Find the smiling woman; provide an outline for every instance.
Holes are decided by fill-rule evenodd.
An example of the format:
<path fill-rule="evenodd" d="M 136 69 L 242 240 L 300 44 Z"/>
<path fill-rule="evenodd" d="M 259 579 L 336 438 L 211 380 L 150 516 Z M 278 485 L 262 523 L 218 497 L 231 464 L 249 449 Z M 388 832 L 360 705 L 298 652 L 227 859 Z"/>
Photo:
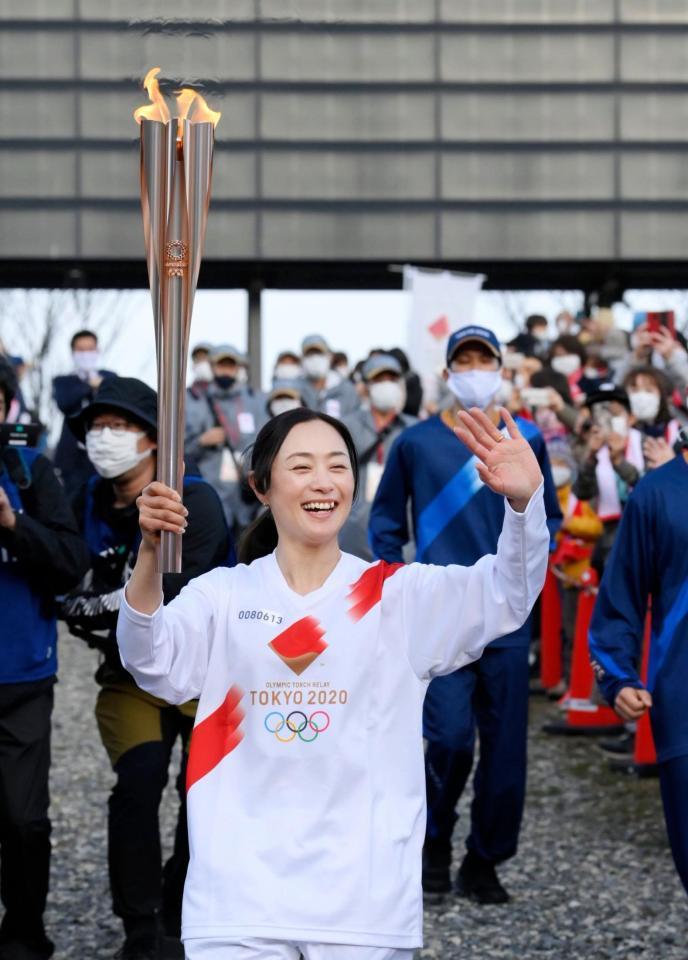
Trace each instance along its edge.
<path fill-rule="evenodd" d="M 340 421 L 301 408 L 275 417 L 260 431 L 251 455 L 250 484 L 267 510 L 248 538 L 245 563 L 195 578 L 166 608 L 161 605 L 160 578 L 155 571 L 155 547 L 161 530 L 184 530 L 184 507 L 172 490 L 153 482 L 139 499 L 142 545 L 120 614 L 118 638 L 123 663 L 142 688 L 173 703 L 200 697 L 188 764 L 188 819 L 192 853 L 185 889 L 183 931 L 187 959 L 263 960 L 409 960 L 422 941 L 421 850 L 425 826 L 425 785 L 421 727 L 422 701 L 431 678 L 451 672 L 480 657 L 487 643 L 523 625 L 543 584 L 549 547 L 539 466 L 530 448 L 505 410 L 506 437 L 479 410 L 461 411 L 456 432 L 476 457 L 481 480 L 505 496 L 505 518 L 497 552 L 471 567 L 369 563 L 339 550 L 338 537 L 357 491 L 358 467 L 350 434 Z"/>
<path fill-rule="evenodd" d="M 277 548 L 279 528 L 282 545 L 300 543 L 303 548 L 321 548 L 324 543 L 330 542 L 329 563 L 333 565 L 339 554 L 337 535 L 347 518 L 358 490 L 358 463 L 352 439 L 347 429 L 340 421 L 321 413 L 303 407 L 273 418 L 262 429 L 251 452 L 249 481 L 260 502 L 268 509 L 247 529 L 240 546 L 240 561 L 249 563 Z"/>

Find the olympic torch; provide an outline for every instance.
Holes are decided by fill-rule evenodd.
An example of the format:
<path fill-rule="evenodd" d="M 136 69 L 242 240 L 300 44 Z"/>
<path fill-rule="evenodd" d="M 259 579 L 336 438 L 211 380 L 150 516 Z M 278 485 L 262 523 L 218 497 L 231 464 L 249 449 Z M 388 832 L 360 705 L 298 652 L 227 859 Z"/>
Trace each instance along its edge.
<path fill-rule="evenodd" d="M 193 304 L 204 245 L 211 187 L 214 132 L 221 113 L 210 110 L 201 95 L 186 87 L 176 94 L 177 116 L 173 118 L 156 79 L 161 68 L 152 68 L 143 82 L 152 103 L 134 111 L 134 118 L 140 126 L 140 146 L 141 197 L 147 262 L 155 325 L 158 385 L 158 428 L 157 479 L 182 494 L 186 365 Z M 158 572 L 181 572 L 182 537 L 163 530 L 158 555 Z"/>

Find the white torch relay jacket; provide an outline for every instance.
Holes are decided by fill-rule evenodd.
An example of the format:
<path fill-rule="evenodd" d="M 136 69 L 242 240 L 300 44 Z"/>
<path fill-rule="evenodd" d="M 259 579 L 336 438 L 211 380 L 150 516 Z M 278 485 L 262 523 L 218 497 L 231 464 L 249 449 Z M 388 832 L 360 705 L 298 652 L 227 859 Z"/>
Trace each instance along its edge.
<path fill-rule="evenodd" d="M 189 758 L 187 782 L 191 857 L 184 894 L 183 938 L 266 938 L 289 941 L 415 948 L 422 944 L 421 852 L 426 818 L 421 718 L 424 695 L 430 679 L 475 661 L 490 641 L 518 629 L 526 619 L 545 579 L 549 540 L 541 487 L 521 515 L 507 505 L 496 555 L 485 556 L 472 567 L 368 563 L 345 553 L 323 586 L 303 597 L 288 587 L 273 554 L 247 565 L 217 569 L 191 581 L 171 603 L 148 616 L 122 604 L 117 634 L 123 663 L 143 689 L 174 704 L 200 698 Z"/>

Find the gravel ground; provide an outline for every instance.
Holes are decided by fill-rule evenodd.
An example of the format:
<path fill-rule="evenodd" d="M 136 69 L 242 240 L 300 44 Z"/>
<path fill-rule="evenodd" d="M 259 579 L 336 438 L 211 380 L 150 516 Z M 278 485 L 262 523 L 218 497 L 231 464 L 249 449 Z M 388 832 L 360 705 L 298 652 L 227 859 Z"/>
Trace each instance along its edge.
<path fill-rule="evenodd" d="M 516 960 L 632 958 L 636 960 L 686 960 L 688 956 L 688 910 L 666 843 L 656 780 L 639 780 L 610 772 L 589 740 L 548 737 L 540 732 L 543 719 L 553 708 L 535 697 L 531 705 L 529 793 L 519 855 L 500 871 L 514 902 L 504 907 L 482 907 L 451 897 L 427 906 L 425 920 L 426 942 L 419 959 L 466 960 Z M 106 802 L 113 777 L 98 737 L 94 716 L 96 655 L 80 641 L 64 636 L 54 718 L 52 783 L 53 873 L 47 923 L 57 945 L 56 960 L 110 958 L 121 941 L 120 925 L 111 914 L 106 865 Z M 163 813 L 164 832 L 169 846 L 174 822 L 174 794 L 168 786 Z M 460 860 L 468 819 L 463 815 L 457 829 L 456 862 Z"/>

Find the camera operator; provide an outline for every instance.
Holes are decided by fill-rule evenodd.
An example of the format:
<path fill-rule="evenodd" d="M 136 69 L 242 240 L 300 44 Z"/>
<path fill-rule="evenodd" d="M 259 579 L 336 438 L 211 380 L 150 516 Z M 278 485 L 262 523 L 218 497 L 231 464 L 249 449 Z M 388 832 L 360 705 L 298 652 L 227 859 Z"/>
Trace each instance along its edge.
<path fill-rule="evenodd" d="M 95 676 L 100 686 L 95 710 L 100 734 L 117 779 L 109 801 L 109 869 L 114 913 L 123 919 L 126 940 L 117 956 L 124 960 L 184 956 L 179 940 L 181 899 L 189 856 L 184 786 L 187 751 L 196 710 L 196 701 L 173 707 L 139 689 L 121 664 L 114 635 L 121 598 L 141 542 L 136 500 L 156 476 L 157 395 L 149 386 L 133 378 L 105 378 L 90 404 L 68 422 L 76 437 L 83 442 L 97 474 L 89 483 L 79 513 L 91 557 L 91 571 L 81 587 L 64 600 L 62 613 L 72 632 L 105 654 Z M 164 600 L 169 603 L 189 580 L 215 567 L 234 564 L 234 551 L 219 498 L 209 483 L 198 477 L 185 477 L 183 495 L 188 524 L 184 539 L 182 573 L 163 576 Z M 173 854 L 162 869 L 158 814 L 173 747 L 179 737 L 184 758 L 177 786 L 180 804 Z"/>
<path fill-rule="evenodd" d="M 28 960 L 51 957 L 54 947 L 44 930 L 43 915 L 48 891 L 50 858 L 49 781 L 51 717 L 57 666 L 56 652 L 57 636 L 54 596 L 74 587 L 88 569 L 88 553 L 63 490 L 49 461 L 32 449 L 14 447 L 1 440 L 0 445 L 0 608 L 3 620 L 0 666 L 0 820 L 1 896 L 5 911 L 0 930 L 0 958 L 22 957 Z M 0 425 L 4 424 L 16 389 L 16 378 L 11 365 L 0 356 Z"/>

